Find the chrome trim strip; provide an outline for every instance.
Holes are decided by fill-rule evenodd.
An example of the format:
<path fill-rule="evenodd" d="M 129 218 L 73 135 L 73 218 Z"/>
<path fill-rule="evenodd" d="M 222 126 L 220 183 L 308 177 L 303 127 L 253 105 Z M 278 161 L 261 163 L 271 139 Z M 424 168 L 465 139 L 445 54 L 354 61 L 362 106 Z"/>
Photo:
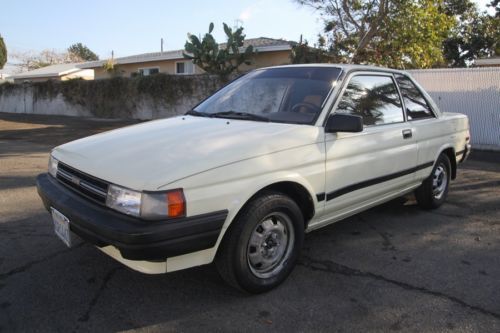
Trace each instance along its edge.
<path fill-rule="evenodd" d="M 74 176 L 66 171 L 59 169 L 58 168 L 57 174 L 68 181 L 69 181 L 76 185 L 76 186 L 81 187 L 103 198 L 106 198 L 107 194 L 107 192 L 102 191 L 102 190 L 95 186 L 76 176 Z"/>

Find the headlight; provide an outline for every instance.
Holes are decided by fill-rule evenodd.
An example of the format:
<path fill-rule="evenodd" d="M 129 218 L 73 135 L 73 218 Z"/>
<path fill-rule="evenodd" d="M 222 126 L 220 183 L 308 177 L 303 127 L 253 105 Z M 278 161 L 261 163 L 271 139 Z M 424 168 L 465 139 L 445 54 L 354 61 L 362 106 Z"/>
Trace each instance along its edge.
<path fill-rule="evenodd" d="M 51 155 L 50 156 L 48 166 L 48 173 L 54 177 L 56 178 L 57 176 L 58 164 L 58 160 L 56 159 Z"/>
<path fill-rule="evenodd" d="M 166 192 L 139 192 L 113 185 L 109 185 L 106 205 L 111 208 L 126 214 L 149 220 L 155 220 L 167 218 L 172 218 L 185 216 L 186 208 L 184 195 L 182 189 L 171 190 Z"/>
<path fill-rule="evenodd" d="M 108 190 L 106 201 L 106 205 L 111 208 L 126 214 L 135 216 L 139 217 L 140 213 L 141 201 L 142 193 L 114 185 L 109 185 Z"/>

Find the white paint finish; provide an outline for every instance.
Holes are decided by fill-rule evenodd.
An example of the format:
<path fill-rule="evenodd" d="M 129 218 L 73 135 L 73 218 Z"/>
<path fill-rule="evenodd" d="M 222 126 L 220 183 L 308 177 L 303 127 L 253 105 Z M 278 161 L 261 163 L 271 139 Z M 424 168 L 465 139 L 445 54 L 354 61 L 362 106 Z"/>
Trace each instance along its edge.
<path fill-rule="evenodd" d="M 124 265 L 139 272 L 147 274 L 162 274 L 179 270 L 203 265 L 212 262 L 215 253 L 214 249 L 210 249 L 170 258 L 164 261 L 142 261 L 125 259 L 116 247 L 112 246 L 107 246 L 102 248 L 96 247 L 101 251 Z"/>
<path fill-rule="evenodd" d="M 330 201 L 317 201 L 316 194 L 333 191 L 361 182 L 411 169 L 418 165 L 434 161 L 442 150 L 451 147 L 457 152 L 465 147 L 468 123 L 464 115 L 438 112 L 438 117 L 433 119 L 367 127 L 360 133 L 325 134 L 321 121 L 326 115 L 320 115 L 317 126 L 271 123 L 186 116 L 149 122 L 85 138 L 58 147 L 53 151 L 56 158 L 82 171 L 110 182 L 137 190 L 164 190 L 172 188 L 183 188 L 187 202 L 187 215 L 191 216 L 225 209 L 229 212 L 217 242 L 213 248 L 167 259 L 165 263 L 151 263 L 126 260 L 114 248 L 106 248 L 105 252 L 131 268 L 150 273 L 168 272 L 209 263 L 213 260 L 224 234 L 245 203 L 261 189 L 279 182 L 292 182 L 305 188 L 314 202 L 315 212 L 307 232 L 352 215 L 413 190 L 430 174 L 432 167 L 351 192 Z M 406 129 L 413 129 L 412 139 L 403 139 L 402 131 Z M 332 96 L 323 111 L 325 114 L 334 103 Z"/>
<path fill-rule="evenodd" d="M 122 257 L 118 249 L 112 246 L 101 247 L 103 248 L 96 247 L 100 250 L 114 259 L 118 261 L 126 266 L 131 268 L 137 271 L 147 274 L 161 274 L 167 272 L 167 262 L 153 262 L 145 261 L 129 260 Z"/>
<path fill-rule="evenodd" d="M 180 116 L 174 118 L 159 120 L 132 126 L 96 135 L 68 143 L 54 149 L 53 153 L 56 158 L 84 172 L 116 184 L 138 190 L 152 190 L 165 189 L 169 183 L 218 167 L 259 156 L 318 142 L 318 128 L 314 126 L 293 125 L 236 120 L 207 118 L 188 116 Z"/>
<path fill-rule="evenodd" d="M 469 129 L 468 119 L 461 114 L 444 112 L 440 118 L 436 119 L 421 120 L 411 121 L 414 131 L 414 135 L 418 143 L 418 164 L 422 164 L 436 160 L 439 153 L 448 148 L 452 148 L 456 152 L 463 151 L 467 143 L 466 138 L 468 135 L 468 127 Z M 417 172 L 417 179 L 423 179 L 430 173 L 431 169 L 430 167 Z M 462 155 L 455 159 L 458 162 Z"/>
<path fill-rule="evenodd" d="M 349 134 L 345 133 L 333 134 L 327 134 L 326 145 L 326 193 L 335 191 L 353 185 L 376 178 L 410 169 L 417 165 L 417 146 L 414 139 L 403 139 L 402 131 L 411 127 L 406 123 L 383 125 L 365 128 L 363 132 Z M 328 201 L 325 206 L 325 214 L 333 218 L 339 211 L 359 204 L 359 202 L 385 195 L 415 182 L 413 173 L 393 180 L 363 188 L 346 194 L 338 198 Z"/>
<path fill-rule="evenodd" d="M 311 222 L 306 232 L 310 232 L 323 227 L 342 220 L 349 217 L 386 202 L 399 197 L 410 192 L 415 189 L 420 185 L 418 184 L 413 184 L 393 191 L 382 195 L 371 197 L 363 201 L 359 200 L 355 206 L 351 205 L 339 210 L 334 213 L 326 214 L 321 217 L 316 217 Z"/>

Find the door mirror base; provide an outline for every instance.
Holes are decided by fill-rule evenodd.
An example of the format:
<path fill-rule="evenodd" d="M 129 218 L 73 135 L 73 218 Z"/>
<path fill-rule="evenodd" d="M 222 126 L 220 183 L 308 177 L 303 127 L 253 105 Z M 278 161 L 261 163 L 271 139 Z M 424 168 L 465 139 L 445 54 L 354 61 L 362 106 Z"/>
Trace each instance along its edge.
<path fill-rule="evenodd" d="M 363 117 L 356 115 L 345 114 L 339 113 L 335 113 L 330 115 L 325 126 L 325 133 L 348 132 L 363 132 Z"/>

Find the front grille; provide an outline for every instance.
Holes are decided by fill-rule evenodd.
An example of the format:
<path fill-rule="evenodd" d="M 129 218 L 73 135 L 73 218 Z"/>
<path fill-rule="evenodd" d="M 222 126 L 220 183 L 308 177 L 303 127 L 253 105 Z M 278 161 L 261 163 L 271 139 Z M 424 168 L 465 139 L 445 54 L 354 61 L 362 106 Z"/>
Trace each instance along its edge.
<path fill-rule="evenodd" d="M 102 204 L 106 204 L 106 198 L 109 184 L 104 181 L 79 171 L 63 163 L 59 162 L 58 164 L 57 179 L 80 194 L 90 199 L 98 202 Z"/>

